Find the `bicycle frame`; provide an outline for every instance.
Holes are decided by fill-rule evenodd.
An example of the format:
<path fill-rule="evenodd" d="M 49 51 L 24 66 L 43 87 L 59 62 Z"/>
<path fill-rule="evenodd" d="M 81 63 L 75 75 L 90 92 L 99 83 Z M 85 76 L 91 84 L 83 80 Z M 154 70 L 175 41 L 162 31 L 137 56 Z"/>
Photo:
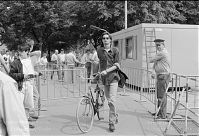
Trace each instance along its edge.
<path fill-rule="evenodd" d="M 99 113 L 99 109 L 103 107 L 105 99 L 104 93 L 102 89 L 99 87 L 99 83 L 97 80 L 97 84 L 95 88 L 95 89 L 92 88 L 94 87 L 89 86 L 88 90 L 87 95 L 84 95 L 79 102 L 76 112 L 77 123 L 80 130 L 84 133 L 86 133 L 92 128 L 94 116 L 95 116 L 97 112 L 97 115 L 99 120 L 103 119 L 104 118 L 100 118 Z M 83 79 L 87 81 L 88 80 L 93 80 L 90 78 L 84 78 L 83 76 Z M 92 90 L 94 90 L 94 92 L 95 94 L 96 92 L 96 97 L 93 96 L 93 94 Z M 99 101 L 101 97 L 102 104 L 101 105 Z M 85 123 L 84 121 L 84 117 L 86 121 Z M 81 123 L 81 119 L 83 119 L 82 121 Z M 88 121 L 86 120 L 89 119 Z M 82 112 L 81 110 L 82 108 Z"/>
<path fill-rule="evenodd" d="M 94 91 L 96 94 L 96 98 L 94 99 L 92 91 L 92 87 L 90 85 L 89 87 L 89 91 L 86 96 L 85 94 L 83 97 L 89 98 L 92 104 L 94 112 L 94 116 L 95 116 L 97 112 L 97 115 L 99 120 L 103 119 L 104 118 L 100 118 L 99 114 L 99 110 L 102 106 L 103 107 L 105 99 L 104 92 L 99 86 L 99 80 L 98 78 L 96 86 L 94 90 L 96 91 Z M 87 78 L 81 77 L 86 80 L 92 80 L 96 78 Z M 101 98 L 102 102 L 102 103 L 100 106 L 99 101 L 99 97 Z"/>
<path fill-rule="evenodd" d="M 103 107 L 105 99 L 104 97 L 104 93 L 102 89 L 99 87 L 99 83 L 97 81 L 97 84 L 95 88 L 95 91 L 94 91 L 96 94 L 96 98 L 94 99 L 92 91 L 92 87 L 89 87 L 89 90 L 88 95 L 82 96 L 88 98 L 89 98 L 93 107 L 94 113 L 94 117 L 96 114 L 96 112 L 99 120 L 103 119 L 104 118 L 100 118 L 99 114 L 99 110 L 102 106 Z M 99 97 L 101 97 L 102 101 L 102 105 L 100 105 L 99 101 Z"/>

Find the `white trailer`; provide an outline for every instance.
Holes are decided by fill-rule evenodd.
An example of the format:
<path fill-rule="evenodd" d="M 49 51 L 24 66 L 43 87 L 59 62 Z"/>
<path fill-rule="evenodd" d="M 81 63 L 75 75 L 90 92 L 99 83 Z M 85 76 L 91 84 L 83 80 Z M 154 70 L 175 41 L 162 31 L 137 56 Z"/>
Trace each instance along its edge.
<path fill-rule="evenodd" d="M 199 75 L 199 25 L 195 25 L 173 24 L 150 24 L 142 23 L 144 24 L 137 25 L 111 34 L 113 39 L 113 45 L 119 48 L 121 60 L 121 66 L 124 68 L 132 68 L 145 69 L 151 71 L 152 64 L 148 65 L 148 60 L 151 56 L 155 55 L 155 48 L 153 40 L 156 38 L 165 40 L 165 45 L 170 55 L 171 63 L 171 72 L 182 75 Z"/>

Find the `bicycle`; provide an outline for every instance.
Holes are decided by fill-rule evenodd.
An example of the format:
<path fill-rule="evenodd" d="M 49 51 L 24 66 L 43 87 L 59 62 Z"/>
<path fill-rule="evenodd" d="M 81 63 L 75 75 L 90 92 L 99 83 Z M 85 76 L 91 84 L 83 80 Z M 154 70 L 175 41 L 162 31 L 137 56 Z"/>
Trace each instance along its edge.
<path fill-rule="evenodd" d="M 91 80 L 95 79 L 97 81 L 96 86 L 94 90 L 94 93 L 96 93 L 96 96 L 94 100 L 91 84 L 89 87 L 87 95 L 84 95 L 79 102 L 76 112 L 76 114 L 77 124 L 80 130 L 84 133 L 86 133 L 91 130 L 93 124 L 94 118 L 95 115 L 97 114 L 99 120 L 103 120 L 105 118 L 101 117 L 100 116 L 100 108 L 101 110 L 104 106 L 105 98 L 104 91 L 99 87 L 99 83 L 101 76 L 99 73 L 93 78 L 85 78 L 81 76 L 81 78 L 85 79 L 87 83 L 87 80 Z M 89 82 L 90 84 L 90 81 Z"/>

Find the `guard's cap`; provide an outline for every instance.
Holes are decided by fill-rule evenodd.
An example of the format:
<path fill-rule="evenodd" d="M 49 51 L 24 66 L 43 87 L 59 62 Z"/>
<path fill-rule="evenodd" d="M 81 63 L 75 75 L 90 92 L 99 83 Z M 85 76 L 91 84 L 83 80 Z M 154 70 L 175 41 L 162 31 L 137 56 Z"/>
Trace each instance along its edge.
<path fill-rule="evenodd" d="M 154 42 L 164 42 L 166 40 L 160 39 L 155 39 Z"/>

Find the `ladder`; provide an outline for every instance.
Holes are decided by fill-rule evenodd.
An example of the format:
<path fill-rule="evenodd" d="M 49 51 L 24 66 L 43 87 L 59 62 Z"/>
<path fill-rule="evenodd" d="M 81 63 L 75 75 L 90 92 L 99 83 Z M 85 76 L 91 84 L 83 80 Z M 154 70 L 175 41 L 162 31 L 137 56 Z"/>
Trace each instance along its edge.
<path fill-rule="evenodd" d="M 145 65 L 144 68 L 148 71 L 152 71 L 153 69 L 152 70 L 153 66 L 153 63 L 149 63 L 149 61 L 157 52 L 156 48 L 154 44 L 154 40 L 156 39 L 155 28 L 144 28 L 144 32 L 145 46 L 145 55 L 146 59 L 145 57 L 146 60 L 143 61 L 145 61 Z"/>
<path fill-rule="evenodd" d="M 145 48 L 144 46 L 145 53 L 144 53 L 145 55 L 143 59 L 144 63 L 143 61 L 143 67 L 146 71 L 147 72 L 145 76 L 147 77 L 147 81 L 144 84 L 146 83 L 146 88 L 147 86 L 148 93 L 150 93 L 150 94 L 155 92 L 156 93 L 156 86 L 155 81 L 151 79 L 151 73 L 153 70 L 153 63 L 149 63 L 150 59 L 154 56 L 155 56 L 157 52 L 156 47 L 154 43 L 154 41 L 156 38 L 155 28 L 144 28 L 144 32 Z M 154 97 L 155 103 L 155 107 L 157 107 L 157 103 L 156 96 L 155 94 L 155 98 L 153 95 L 150 96 Z M 156 108 L 155 109 L 156 111 Z"/>

